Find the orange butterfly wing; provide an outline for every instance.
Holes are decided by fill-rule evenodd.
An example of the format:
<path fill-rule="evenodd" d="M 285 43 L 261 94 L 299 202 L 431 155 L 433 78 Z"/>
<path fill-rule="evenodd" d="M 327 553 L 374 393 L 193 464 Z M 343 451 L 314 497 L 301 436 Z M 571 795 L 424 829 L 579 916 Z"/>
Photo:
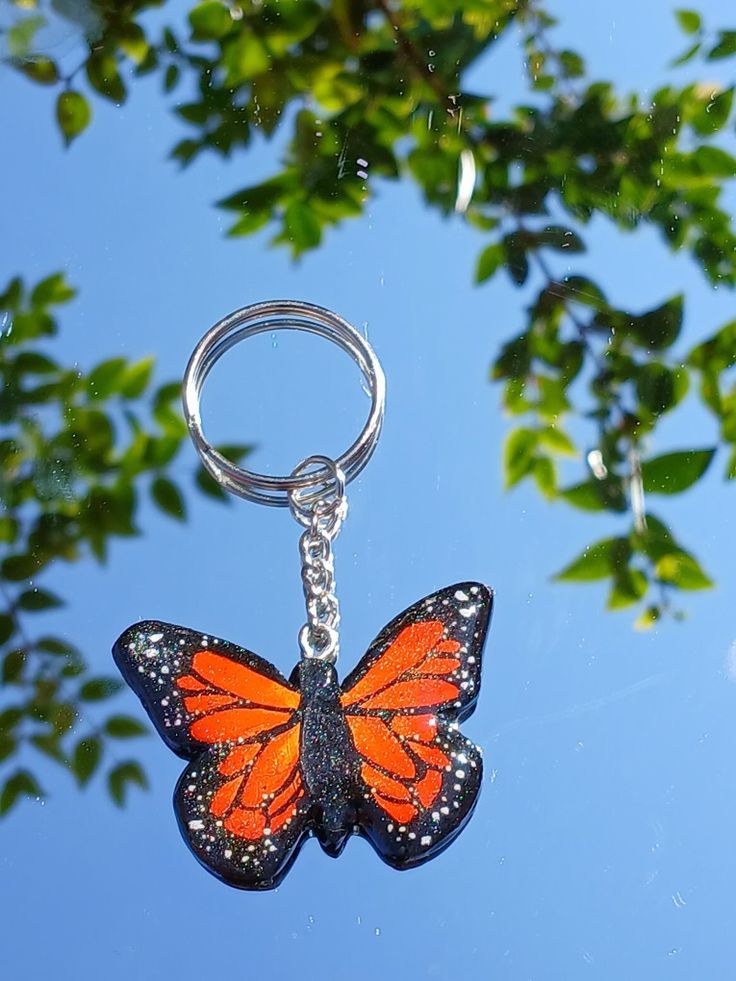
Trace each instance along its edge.
<path fill-rule="evenodd" d="M 173 750 L 191 761 L 176 786 L 175 807 L 182 833 L 199 860 L 216 875 L 244 888 L 268 888 L 283 875 L 306 829 L 306 803 L 299 763 L 301 727 L 299 717 L 300 694 L 274 667 L 251 652 L 203 634 L 160 622 L 144 622 L 128 629 L 115 644 L 114 656 L 123 674 L 140 697 L 159 732 Z"/>
<path fill-rule="evenodd" d="M 492 592 L 477 582 L 454 585 L 424 599 L 396 618 L 377 638 L 360 664 L 343 684 L 342 706 L 354 746 L 360 760 L 360 775 L 363 786 L 363 816 L 368 836 L 387 862 L 402 867 L 418 863 L 432 856 L 458 833 L 472 811 L 481 782 L 482 761 L 479 749 L 459 732 L 458 722 L 472 712 L 479 692 L 481 655 L 492 607 Z"/>

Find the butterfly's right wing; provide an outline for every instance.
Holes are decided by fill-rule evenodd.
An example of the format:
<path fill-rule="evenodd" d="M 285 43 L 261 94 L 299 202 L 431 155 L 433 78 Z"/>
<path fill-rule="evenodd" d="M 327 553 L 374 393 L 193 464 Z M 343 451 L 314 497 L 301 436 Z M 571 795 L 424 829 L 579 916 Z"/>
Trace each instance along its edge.
<path fill-rule="evenodd" d="M 492 607 L 492 592 L 480 582 L 457 583 L 423 599 L 390 622 L 343 684 L 342 707 L 360 765 L 362 793 L 357 822 L 383 859 L 400 870 L 420 864 L 444 849 L 464 827 L 475 805 L 482 780 L 482 759 L 478 747 L 460 732 L 459 723 L 473 711 L 479 691 L 481 658 Z"/>
<path fill-rule="evenodd" d="M 287 870 L 307 830 L 308 803 L 303 785 L 299 761 L 301 727 L 300 694 L 271 664 L 239 646 L 181 627 L 149 620 L 129 628 L 114 645 L 114 657 L 126 679 L 139 696 L 159 732 L 174 751 L 190 760 L 176 787 L 174 805 L 183 836 L 201 863 L 217 877 L 240 888 L 261 889 L 274 887 Z"/>

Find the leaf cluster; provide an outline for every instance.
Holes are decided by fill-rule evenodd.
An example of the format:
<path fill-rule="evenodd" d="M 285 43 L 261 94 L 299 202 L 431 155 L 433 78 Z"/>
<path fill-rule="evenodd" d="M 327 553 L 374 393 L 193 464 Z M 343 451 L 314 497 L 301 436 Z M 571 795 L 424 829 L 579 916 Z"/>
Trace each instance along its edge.
<path fill-rule="evenodd" d="M 90 556 L 104 563 L 113 539 L 137 535 L 141 493 L 147 491 L 153 504 L 169 517 L 185 518 L 184 494 L 172 471 L 187 430 L 179 412 L 179 384 L 153 385 L 153 358 L 132 361 L 121 356 L 108 359 L 85 371 L 59 363 L 52 354 L 57 310 L 76 295 L 60 272 L 28 288 L 18 277 L 0 293 L 0 573 L 0 815 L 8 811 L 23 798 L 43 795 L 35 769 L 39 755 L 67 768 L 83 787 L 104 767 L 109 791 L 115 801 L 122 804 L 130 784 L 145 786 L 145 775 L 136 760 L 117 761 L 112 745 L 145 734 L 146 728 L 135 718 L 107 711 L 108 701 L 122 688 L 118 679 L 93 674 L 75 645 L 45 627 L 64 600 L 37 582 L 50 567 Z M 195 477 L 198 488 L 218 498 L 221 492 L 200 467 Z M 248 447 L 226 447 L 231 459 L 243 457 Z"/>

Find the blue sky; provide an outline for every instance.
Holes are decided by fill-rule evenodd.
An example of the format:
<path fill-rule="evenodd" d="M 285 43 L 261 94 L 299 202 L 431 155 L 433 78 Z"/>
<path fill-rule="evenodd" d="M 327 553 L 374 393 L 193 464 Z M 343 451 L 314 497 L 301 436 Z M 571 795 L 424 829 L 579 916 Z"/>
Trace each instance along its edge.
<path fill-rule="evenodd" d="M 480 578 L 498 594 L 479 708 L 464 730 L 484 747 L 488 775 L 476 816 L 452 848 L 426 867 L 400 875 L 381 865 L 365 842 L 352 841 L 338 863 L 307 846 L 279 891 L 265 895 L 241 894 L 214 881 L 190 857 L 176 830 L 170 797 L 182 764 L 153 737 L 137 745 L 153 787 L 118 812 L 94 784 L 81 796 L 63 774 L 48 773 L 48 802 L 23 804 L 0 828 L 0 877 L 4 899 L 0 938 L 9 978 L 204 978 L 223 973 L 361 981 L 381 977 L 524 980 L 731 978 L 736 948 L 732 936 L 735 687 L 728 660 L 733 643 L 733 492 L 714 469 L 693 493 L 654 505 L 698 551 L 720 588 L 687 597 L 688 620 L 636 635 L 629 614 L 604 614 L 602 589 L 551 585 L 549 576 L 595 538 L 611 533 L 619 522 L 547 505 L 529 488 L 503 494 L 498 458 L 507 423 L 487 374 L 492 355 L 521 322 L 524 297 L 500 277 L 485 288 L 472 288 L 471 273 L 483 236 L 427 212 L 410 186 L 377 185 L 367 216 L 330 234 L 324 247 L 295 266 L 263 237 L 227 242 L 215 200 L 266 173 L 277 149 L 266 146 L 226 163 L 205 158 L 181 174 L 165 157 L 182 132 L 153 80 L 140 81 L 122 111 L 96 103 L 94 126 L 67 154 L 60 150 L 49 93 L 3 70 L 0 128 L 9 135 L 2 152 L 3 269 L 32 281 L 63 267 L 81 294 L 63 315 L 58 351 L 86 368 L 111 354 L 156 355 L 160 380 L 179 377 L 195 342 L 212 322 L 238 306 L 278 295 L 326 304 L 368 331 L 388 377 L 385 431 L 371 465 L 350 488 L 350 515 L 337 544 L 337 576 L 343 616 L 341 669 L 345 674 L 386 620 L 416 599 L 455 579 Z M 297 657 L 296 633 L 303 619 L 297 552 L 298 528 L 284 512 L 238 502 L 227 508 L 192 495 L 189 522 L 182 527 L 143 507 L 144 538 L 117 543 L 105 569 L 86 562 L 53 572 L 46 581 L 71 601 L 47 625 L 74 638 L 99 672 L 112 671 L 109 647 L 122 628 L 146 616 L 196 626 L 244 644 L 288 672 Z M 239 347 L 211 374 L 204 417 L 213 438 L 257 442 L 252 464 L 276 472 L 311 452 L 336 453 L 353 438 L 368 407 L 349 361 L 317 340 L 280 334 Z M 666 2 L 602 4 L 555 0 L 565 43 L 586 53 L 593 73 L 645 91 L 662 82 L 667 60 L 684 46 Z M 591 250 L 574 269 L 595 271 L 612 298 L 633 308 L 651 306 L 680 289 L 687 291 L 687 340 L 708 333 L 734 314 L 733 296 L 709 289 L 687 259 L 671 256 L 650 232 L 624 237 L 598 221 L 590 231 Z M 474 85 L 502 93 L 501 107 L 514 101 L 524 85 L 517 39 L 510 37 L 475 71 Z M 691 400 L 656 436 L 655 451 L 712 444 L 715 430 Z M 699 3 L 710 23 L 721 24 L 722 3 Z M 196 462 L 189 446 L 180 463 L 183 478 Z M 139 712 L 134 696 L 124 694 L 118 706 Z M 315 392 L 308 381 L 326 373 L 325 389 Z"/>

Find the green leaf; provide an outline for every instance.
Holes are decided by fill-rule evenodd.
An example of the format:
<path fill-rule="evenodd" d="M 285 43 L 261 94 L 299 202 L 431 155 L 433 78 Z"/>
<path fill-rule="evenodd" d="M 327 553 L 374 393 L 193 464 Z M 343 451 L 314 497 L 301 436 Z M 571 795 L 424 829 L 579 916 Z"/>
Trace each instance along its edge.
<path fill-rule="evenodd" d="M 39 352 L 33 351 L 24 351 L 19 354 L 14 365 L 18 371 L 23 374 L 51 374 L 58 371 L 59 367 L 53 360 Z"/>
<path fill-rule="evenodd" d="M 558 493 L 558 497 L 563 499 L 576 508 L 588 511 L 595 511 L 610 510 L 620 512 L 625 511 L 627 506 L 624 492 L 620 478 L 610 476 L 600 480 L 594 479 L 563 489 Z"/>
<path fill-rule="evenodd" d="M 119 73 L 117 60 L 114 54 L 103 50 L 94 50 L 86 62 L 86 72 L 90 84 L 99 94 L 118 105 L 124 102 L 126 97 L 126 89 Z"/>
<path fill-rule="evenodd" d="M 291 244 L 294 255 L 298 255 L 303 252 L 318 245 L 321 241 L 322 233 L 320 223 L 313 210 L 310 206 L 298 201 L 294 201 L 286 209 L 284 215 L 284 234 Z"/>
<path fill-rule="evenodd" d="M 253 233 L 268 224 L 271 217 L 267 211 L 260 212 L 244 213 L 235 224 L 230 227 L 226 233 L 227 237 L 242 237 Z"/>
<path fill-rule="evenodd" d="M 40 638 L 36 641 L 34 646 L 36 650 L 58 656 L 63 656 L 68 657 L 77 654 L 76 648 L 67 642 L 52 636 L 45 636 Z"/>
<path fill-rule="evenodd" d="M 58 735 L 63 735 L 74 727 L 78 714 L 75 706 L 69 703 L 58 703 L 54 707 L 50 717 L 50 721 L 54 731 Z"/>
<path fill-rule="evenodd" d="M 224 44 L 221 63 L 226 72 L 225 83 L 227 87 L 235 87 L 268 71 L 272 63 L 272 58 L 265 44 L 254 33 L 243 31 Z"/>
<path fill-rule="evenodd" d="M 509 274 L 514 282 L 518 285 L 523 285 L 528 277 L 529 271 L 529 262 L 525 248 L 519 237 L 516 233 L 506 236 L 504 241 L 506 256 L 506 263 Z"/>
<path fill-rule="evenodd" d="M 736 364 L 736 319 L 725 324 L 722 328 L 709 338 L 694 347 L 688 357 L 688 363 L 702 371 L 712 370 L 718 373 Z"/>
<path fill-rule="evenodd" d="M 132 23 L 128 23 L 120 33 L 120 48 L 136 66 L 140 66 L 144 64 L 150 52 L 149 46 L 146 40 L 144 32 L 139 25 Z"/>
<path fill-rule="evenodd" d="M 606 298 L 599 286 L 594 282 L 586 277 L 574 275 L 564 277 L 559 285 L 564 291 L 565 297 L 575 302 L 595 309 L 604 311 L 608 308 Z"/>
<path fill-rule="evenodd" d="M 225 36 L 233 26 L 233 21 L 229 9 L 218 0 L 209 0 L 198 4 L 190 11 L 188 16 L 192 31 L 192 35 L 195 40 L 214 40 Z"/>
<path fill-rule="evenodd" d="M 540 444 L 547 447 L 564 456 L 574 457 L 578 456 L 576 447 L 568 435 L 557 427 L 549 426 L 538 431 L 539 441 Z"/>
<path fill-rule="evenodd" d="M 46 756 L 64 765 L 68 765 L 68 761 L 65 756 L 59 742 L 59 735 L 54 732 L 50 733 L 36 733 L 30 736 L 29 740 L 35 748 Z"/>
<path fill-rule="evenodd" d="M 636 377 L 636 386 L 637 394 L 641 403 L 652 415 L 657 416 L 663 414 L 673 407 L 676 401 L 675 372 L 663 364 L 657 363 L 650 363 L 638 367 Z"/>
<path fill-rule="evenodd" d="M 663 556 L 655 564 L 655 573 L 658 579 L 664 582 L 683 590 L 696 590 L 712 588 L 714 584 L 693 556 L 683 551 L 679 551 Z"/>
<path fill-rule="evenodd" d="M 538 443 L 538 433 L 534 430 L 523 428 L 518 428 L 509 433 L 504 443 L 503 456 L 503 464 L 506 489 L 510 489 L 532 470 L 535 453 Z"/>
<path fill-rule="evenodd" d="M 187 431 L 186 425 L 181 414 L 179 406 L 175 408 L 169 403 L 164 401 L 157 401 L 154 407 L 153 416 L 167 437 L 175 438 L 179 440 L 186 435 Z"/>
<path fill-rule="evenodd" d="M 540 456 L 536 456 L 533 462 L 532 472 L 534 480 L 544 497 L 550 500 L 555 496 L 557 485 L 556 469 L 553 460 L 548 457 Z"/>
<path fill-rule="evenodd" d="M 25 796 L 36 799 L 42 797 L 43 793 L 34 776 L 28 770 L 22 769 L 17 771 L 7 779 L 0 794 L 0 815 L 6 814 L 18 801 L 21 796 Z"/>
<path fill-rule="evenodd" d="M 22 708 L 15 706 L 11 706 L 0 711 L 0 732 L 10 732 L 15 729 L 18 724 L 23 718 L 25 713 Z"/>
<path fill-rule="evenodd" d="M 68 145 L 87 128 L 91 120 L 91 109 L 85 97 L 79 93 L 68 89 L 58 96 L 56 107 L 57 120 L 66 144 Z"/>
<path fill-rule="evenodd" d="M 675 11 L 675 15 L 682 30 L 687 34 L 695 34 L 701 29 L 702 21 L 700 14 L 693 10 L 683 9 L 679 9 Z"/>
<path fill-rule="evenodd" d="M 563 50 L 559 52 L 558 58 L 564 74 L 565 78 L 578 78 L 583 76 L 585 72 L 585 63 L 582 57 L 574 51 L 568 50 Z"/>
<path fill-rule="evenodd" d="M 172 436 L 162 436 L 148 438 L 145 455 L 145 461 L 153 467 L 163 467 L 168 465 L 176 455 L 181 447 L 181 438 Z"/>
<path fill-rule="evenodd" d="M 635 538 L 636 550 L 641 552 L 655 562 L 664 555 L 676 551 L 682 551 L 675 542 L 669 528 L 654 515 L 649 512 L 646 517 L 646 527 Z"/>
<path fill-rule="evenodd" d="M 479 255 L 476 267 L 475 276 L 475 282 L 479 284 L 486 281 L 491 278 L 504 262 L 506 253 L 504 247 L 499 243 L 495 243 L 486 247 Z"/>
<path fill-rule="evenodd" d="M 254 447 L 250 444 L 218 444 L 215 448 L 217 452 L 231 462 L 240 463 L 247 455 L 253 451 Z"/>
<path fill-rule="evenodd" d="M 150 356 L 128 366 L 119 385 L 120 394 L 126 399 L 134 399 L 140 397 L 145 391 L 150 381 L 156 359 Z"/>
<path fill-rule="evenodd" d="M 621 567 L 625 566 L 630 555 L 631 549 L 628 538 L 610 538 L 598 542 L 586 548 L 583 553 L 554 577 L 557 581 L 579 582 L 592 581 L 605 578 L 612 575 Z"/>
<path fill-rule="evenodd" d="M 168 403 L 179 399 L 181 392 L 181 384 L 178 382 L 169 382 L 160 386 L 156 392 L 155 398 L 156 405 Z"/>
<path fill-rule="evenodd" d="M 718 40 L 716 44 L 710 51 L 708 55 L 708 60 L 717 60 L 729 57 L 736 53 L 736 30 L 723 30 L 718 32 Z"/>
<path fill-rule="evenodd" d="M 709 101 L 692 117 L 691 124 L 697 133 L 704 136 L 712 135 L 722 129 L 728 120 L 732 107 L 734 95 L 734 88 L 729 88 L 716 94 L 715 90 Z"/>
<path fill-rule="evenodd" d="M 38 556 L 27 554 L 19 554 L 17 555 L 12 555 L 4 559 L 0 567 L 3 576 L 6 580 L 16 582 L 29 579 L 39 571 L 43 564 L 43 560 Z"/>
<path fill-rule="evenodd" d="M 694 151 L 693 158 L 697 165 L 699 172 L 714 178 L 730 178 L 736 176 L 736 157 L 719 147 L 707 145 L 701 145 Z"/>
<path fill-rule="evenodd" d="M 3 660 L 2 667 L 2 671 L 0 677 L 3 684 L 13 685 L 22 681 L 24 668 L 27 660 L 25 649 L 17 648 L 7 653 Z"/>
<path fill-rule="evenodd" d="M 176 111 L 182 118 L 196 126 L 204 126 L 208 121 L 210 114 L 210 110 L 208 104 L 204 102 L 199 102 L 195 103 L 190 103 L 177 106 Z"/>
<path fill-rule="evenodd" d="M 64 604 L 62 600 L 53 593 L 36 588 L 22 593 L 18 600 L 18 604 L 21 609 L 28 611 L 42 611 L 58 607 Z"/>
<path fill-rule="evenodd" d="M 117 693 L 122 688 L 122 684 L 118 679 L 107 677 L 98 677 L 87 681 L 80 687 L 79 696 L 82 701 L 89 702 L 95 702 L 105 700 Z"/>
<path fill-rule="evenodd" d="M 650 630 L 658 621 L 661 617 L 661 608 L 655 605 L 652 605 L 645 608 L 645 609 L 634 622 L 635 629 L 642 631 Z"/>
<path fill-rule="evenodd" d="M 0 729 L 0 762 L 1 762 L 9 758 L 17 749 L 17 742 L 14 736 L 4 732 Z"/>
<path fill-rule="evenodd" d="M 118 392 L 125 378 L 127 362 L 124 357 L 118 357 L 101 362 L 92 370 L 87 379 L 87 393 L 91 399 L 107 399 L 113 394 Z"/>
<path fill-rule="evenodd" d="M 179 520 L 185 520 L 186 514 L 184 500 L 177 486 L 168 477 L 160 476 L 154 479 L 151 485 L 151 492 L 153 499 L 161 511 Z"/>
<path fill-rule="evenodd" d="M 71 761 L 71 769 L 82 787 L 87 784 L 98 767 L 102 756 L 102 746 L 98 737 L 89 737 L 79 741 L 74 748 Z"/>
<path fill-rule="evenodd" d="M 180 68 L 175 64 L 169 64 L 166 69 L 164 77 L 164 91 L 167 93 L 171 92 L 176 86 L 180 77 Z"/>
<path fill-rule="evenodd" d="M 36 34 L 46 23 L 45 17 L 40 15 L 34 15 L 21 19 L 7 29 L 6 42 L 9 55 L 13 58 L 20 59 L 28 56 L 34 44 Z"/>
<path fill-rule="evenodd" d="M 55 62 L 46 56 L 37 55 L 31 59 L 21 62 L 18 66 L 23 73 L 34 82 L 45 85 L 51 85 L 56 83 L 59 79 L 59 73 Z"/>
<path fill-rule="evenodd" d="M 15 622 L 12 616 L 2 613 L 4 614 L 0 614 L 0 645 L 4 645 L 13 635 L 15 631 Z"/>
<path fill-rule="evenodd" d="M 105 724 L 105 730 L 106 734 L 113 738 L 122 739 L 133 738 L 148 735 L 148 729 L 140 722 L 135 718 L 123 715 L 117 715 L 109 717 Z"/>
<path fill-rule="evenodd" d="M 108 775 L 108 788 L 113 801 L 119 806 L 123 806 L 126 799 L 128 786 L 132 784 L 136 785 L 143 789 L 148 788 L 148 781 L 139 763 L 132 761 L 127 761 L 116 766 Z"/>
<path fill-rule="evenodd" d="M 683 316 L 683 296 L 680 294 L 667 301 L 659 307 L 640 316 L 631 318 L 631 329 L 637 339 L 647 348 L 663 349 L 672 345 L 679 335 L 682 326 Z"/>
<path fill-rule="evenodd" d="M 559 416 L 570 408 L 565 392 L 565 385 L 563 381 L 557 378 L 551 378 L 541 374 L 536 376 L 536 382 L 539 394 L 537 402 L 537 409 L 540 415 L 549 420 L 556 420 Z"/>
<path fill-rule="evenodd" d="M 45 306 L 53 304 L 63 304 L 73 299 L 76 294 L 76 290 L 68 284 L 64 273 L 56 273 L 47 277 L 38 283 L 31 292 L 31 301 L 34 306 Z"/>
<path fill-rule="evenodd" d="M 648 587 L 648 581 L 646 576 L 641 570 L 624 567 L 616 571 L 607 601 L 607 608 L 611 610 L 623 609 L 636 603 L 645 595 Z"/>
<path fill-rule="evenodd" d="M 696 41 L 681 54 L 670 62 L 670 67 L 678 67 L 687 63 L 693 59 L 700 51 L 702 47 L 702 41 Z"/>
<path fill-rule="evenodd" d="M 196 472 L 195 479 L 196 485 L 203 493 L 212 498 L 224 501 L 229 501 L 228 495 L 223 489 L 210 475 L 203 466 L 199 466 Z"/>
<path fill-rule="evenodd" d="M 501 351 L 493 365 L 491 377 L 495 380 L 506 378 L 522 380 L 528 374 L 531 362 L 530 347 L 530 339 L 528 334 L 523 334 L 502 345 Z"/>
<path fill-rule="evenodd" d="M 291 186 L 284 178 L 275 178 L 264 182 L 244 188 L 232 195 L 218 201 L 217 205 L 227 210 L 250 212 L 266 212 L 270 215 L 275 206 L 281 201 Z"/>
<path fill-rule="evenodd" d="M 0 542 L 7 544 L 13 544 L 16 540 L 18 536 L 19 526 L 18 520 L 7 515 L 0 518 Z"/>
<path fill-rule="evenodd" d="M 703 476 L 711 462 L 715 453 L 714 449 L 671 452 L 642 462 L 642 474 L 644 490 L 649 493 L 672 494 L 679 493 L 687 489 Z"/>
<path fill-rule="evenodd" d="M 191 139 L 183 139 L 175 145 L 170 154 L 171 158 L 179 161 L 183 168 L 190 163 L 199 152 L 203 149 L 204 143 L 200 141 Z"/>

